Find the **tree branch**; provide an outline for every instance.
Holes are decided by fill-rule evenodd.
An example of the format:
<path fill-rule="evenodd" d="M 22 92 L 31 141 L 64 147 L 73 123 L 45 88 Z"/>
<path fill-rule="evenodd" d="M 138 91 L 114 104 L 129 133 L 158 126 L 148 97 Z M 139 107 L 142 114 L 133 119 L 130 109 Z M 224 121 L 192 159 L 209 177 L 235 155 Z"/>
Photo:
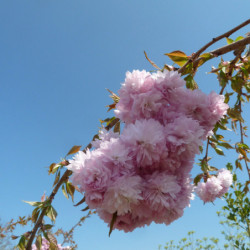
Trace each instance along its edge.
<path fill-rule="evenodd" d="M 47 207 L 44 207 L 42 211 L 32 231 L 31 232 L 26 248 L 26 250 L 31 250 L 32 248 L 32 243 L 35 237 L 37 230 L 41 227 L 44 216 L 45 216 Z M 60 187 L 69 177 L 72 173 L 72 171 L 68 170 L 66 170 L 61 178 L 58 182 L 47 200 L 47 202 L 48 200 L 51 204 Z M 118 121 L 119 123 L 119 118 L 115 118 L 110 124 L 105 127 L 106 130 L 110 130 Z M 91 143 L 87 145 L 83 151 L 86 151 L 87 148 L 91 148 L 92 147 Z M 70 163 L 67 162 L 65 166 L 66 166 Z"/>
<path fill-rule="evenodd" d="M 233 51 L 240 48 L 244 47 L 249 44 L 250 44 L 250 36 L 247 36 L 247 37 L 243 39 L 228 45 L 222 47 L 218 49 L 214 50 L 210 52 L 214 57 L 217 57 L 223 54 L 225 54 L 231 51 Z"/>
<path fill-rule="evenodd" d="M 41 225 L 46 212 L 47 207 L 45 209 L 44 207 L 32 231 L 31 232 L 31 236 L 30 234 L 29 240 L 26 247 L 27 250 L 31 250 L 32 248 L 32 243 L 35 237 L 37 231 Z M 49 202 L 52 203 L 52 199 L 53 200 L 61 185 L 68 179 L 72 172 L 70 170 L 66 170 L 65 172 L 53 190 L 48 199 Z"/>
<path fill-rule="evenodd" d="M 222 47 L 217 49 L 210 52 L 209 53 L 213 56 L 210 59 L 214 58 L 232 51 L 234 51 L 240 48 L 242 48 L 249 44 L 250 44 L 250 36 L 249 36 L 245 38 L 236 42 Z M 199 57 L 193 62 L 193 66 L 196 67 L 197 67 L 200 61 L 205 58 Z M 182 73 L 183 72 L 182 68 L 181 67 L 178 71 L 178 73 Z"/>
<path fill-rule="evenodd" d="M 245 26 L 249 24 L 250 23 L 250 19 L 247 20 L 241 24 L 227 32 L 217 37 L 212 39 L 212 41 L 211 41 L 205 45 L 201 48 L 195 53 L 191 57 L 178 71 L 178 73 L 180 73 L 184 72 L 185 69 L 188 64 L 196 60 L 202 52 L 203 52 L 209 47 L 213 44 L 222 39 L 223 38 L 228 37 L 235 32 Z M 226 51 L 225 53 L 227 53 Z"/>
<path fill-rule="evenodd" d="M 240 127 L 240 129 L 241 143 L 245 144 L 244 143 L 244 133 L 242 123 L 243 122 L 239 121 Z M 245 156 L 243 156 L 246 167 L 248 174 L 249 180 L 250 182 L 250 168 L 249 168 L 247 160 Z M 239 103 L 240 111 L 242 114 L 242 103 L 240 98 L 239 97 Z"/>

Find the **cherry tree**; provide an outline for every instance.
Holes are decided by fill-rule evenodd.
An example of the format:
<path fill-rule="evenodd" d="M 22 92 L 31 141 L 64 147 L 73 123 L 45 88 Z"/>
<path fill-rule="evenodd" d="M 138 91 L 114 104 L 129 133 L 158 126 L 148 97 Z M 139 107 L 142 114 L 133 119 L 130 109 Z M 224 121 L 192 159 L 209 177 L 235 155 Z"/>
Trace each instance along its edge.
<path fill-rule="evenodd" d="M 61 162 L 51 164 L 48 173 L 55 176 L 54 186 L 50 195 L 42 197 L 41 201 L 26 202 L 35 207 L 30 217 L 21 217 L 16 221 L 11 221 L 8 226 L 8 230 L 12 232 L 18 224 L 25 225 L 31 221 L 33 229 L 20 236 L 11 236 L 15 239 L 19 238 L 18 249 L 70 249 L 62 245 L 68 243 L 74 248 L 73 232 L 76 227 L 82 224 L 86 218 L 95 213 L 110 226 L 109 235 L 114 230 L 132 231 L 136 228 L 148 225 L 152 222 L 169 224 L 181 217 L 196 193 L 205 202 L 211 202 L 227 193 L 236 175 L 232 174 L 233 168 L 231 164 L 219 169 L 210 165 L 209 149 L 212 148 L 219 156 L 224 155 L 223 148 L 233 150 L 239 155 L 234 164 L 234 169 L 246 172 L 246 178 L 241 186 L 240 193 L 245 194 L 249 193 L 250 176 L 249 160 L 248 156 L 249 148 L 245 141 L 247 129 L 244 123 L 243 104 L 249 101 L 250 95 L 250 87 L 249 76 L 250 70 L 249 33 L 234 40 L 230 38 L 233 33 L 248 25 L 249 19 L 231 30 L 215 38 L 191 55 L 187 55 L 182 51 L 178 50 L 165 54 L 174 62 L 173 66 L 165 64 L 161 67 L 152 61 L 145 52 L 145 57 L 154 68 L 152 72 L 135 70 L 131 72 L 127 72 L 125 80 L 117 94 L 109 90 L 113 103 L 108 106 L 109 111 L 114 111 L 114 115 L 101 121 L 102 128 L 84 149 L 80 146 L 73 146 Z M 54 223 L 57 216 L 56 210 L 51 204 L 60 189 L 66 197 L 73 197 L 76 191 L 82 195 L 82 199 L 75 206 L 84 206 L 82 211 L 88 211 L 68 233 L 61 230 L 53 231 L 54 225 L 45 223 L 45 215 Z M 208 95 L 200 91 L 194 77 L 204 63 L 208 64 L 210 60 L 228 53 L 232 59 L 225 62 L 222 58 L 218 66 L 212 68 L 210 73 L 216 74 L 220 88 L 219 94 L 212 91 Z M 230 128 L 235 131 L 239 131 L 239 140 L 233 143 L 228 140 L 222 133 Z M 195 156 L 199 154 L 203 155 L 199 161 L 200 173 L 192 179 L 190 172 L 193 168 Z M 227 44 L 223 47 L 209 52 L 209 47 L 223 38 Z M 228 205 L 229 219 L 235 220 L 234 204 Z M 63 235 L 65 240 L 60 245 L 55 238 L 59 235 Z M 249 233 L 250 222 L 248 218 L 247 224 Z M 207 142 L 203 149 L 203 141 Z"/>

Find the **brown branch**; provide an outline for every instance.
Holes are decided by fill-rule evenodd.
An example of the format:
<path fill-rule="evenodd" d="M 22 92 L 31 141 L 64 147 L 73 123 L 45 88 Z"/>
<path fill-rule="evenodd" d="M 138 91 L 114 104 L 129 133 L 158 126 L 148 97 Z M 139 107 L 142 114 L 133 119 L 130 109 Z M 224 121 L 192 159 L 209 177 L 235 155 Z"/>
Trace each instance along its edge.
<path fill-rule="evenodd" d="M 31 236 L 30 234 L 29 240 L 26 247 L 27 250 L 31 250 L 32 248 L 32 243 L 35 237 L 37 231 L 42 224 L 43 218 L 44 217 L 46 213 L 47 208 L 48 207 L 44 208 L 43 209 L 32 231 L 31 232 Z M 66 170 L 65 172 L 55 187 L 47 200 L 48 201 L 51 203 L 54 198 L 60 187 L 68 178 L 71 174 L 72 172 L 70 170 Z"/>
<path fill-rule="evenodd" d="M 90 210 L 87 215 L 81 218 L 69 231 L 70 232 L 65 232 L 65 235 L 63 236 L 64 238 L 63 242 L 61 243 L 61 247 L 62 246 L 66 243 L 68 242 L 69 238 L 73 233 L 76 227 L 81 226 L 81 225 L 92 213 Z"/>
<path fill-rule="evenodd" d="M 209 141 L 209 137 L 208 135 L 207 142 L 206 151 L 204 159 L 206 160 L 207 163 L 208 161 L 208 152 L 210 140 Z"/>
<path fill-rule="evenodd" d="M 250 23 L 250 19 L 247 20 L 241 24 L 227 32 L 217 37 L 212 39 L 212 41 L 211 41 L 205 45 L 201 48 L 195 53 L 191 57 L 178 71 L 178 73 L 180 73 L 184 72 L 185 69 L 188 64 L 196 60 L 202 52 L 203 52 L 209 47 L 213 44 L 222 39 L 223 38 L 228 37 L 235 32 L 245 26 L 249 24 Z"/>
<path fill-rule="evenodd" d="M 250 36 L 247 36 L 247 37 L 243 39 L 228 45 L 222 47 L 218 49 L 214 50 L 210 52 L 212 55 L 216 57 L 227 53 L 246 46 L 246 45 L 250 44 Z"/>
<path fill-rule="evenodd" d="M 241 142 L 243 145 L 244 143 L 244 135 L 242 123 L 239 119 L 240 128 Z M 249 178 L 249 182 L 250 180 L 250 168 L 249 168 L 247 160 L 245 156 L 243 156 L 244 158 L 244 160 L 248 174 Z M 242 103 L 240 99 L 240 95 L 239 98 L 239 102 L 240 112 L 242 112 Z"/>
<path fill-rule="evenodd" d="M 213 56 L 209 59 L 215 58 L 216 57 L 227 53 L 233 51 L 240 49 L 243 49 L 246 45 L 250 44 L 250 38 L 249 36 L 245 38 L 236 42 L 222 47 L 217 49 L 210 52 L 209 53 Z M 193 66 L 196 67 L 197 67 L 200 61 L 205 58 L 200 57 L 195 60 L 194 59 Z M 180 73 L 184 71 L 179 71 L 183 68 L 181 68 L 177 71 Z"/>
<path fill-rule="evenodd" d="M 30 236 L 28 242 L 26 246 L 26 250 L 31 250 L 32 248 L 32 243 L 35 237 L 37 230 L 41 227 L 43 219 L 46 213 L 47 207 L 44 207 L 42 211 L 33 229 L 30 233 Z M 68 170 L 66 170 L 61 178 L 56 185 L 49 197 L 46 201 L 52 203 L 52 202 L 60 187 L 69 177 L 72 173 L 72 171 Z M 106 130 L 110 130 L 118 121 L 119 123 L 119 118 L 115 118 L 109 125 L 105 127 Z M 91 148 L 92 147 L 91 143 L 82 151 L 86 151 L 87 148 Z M 68 162 L 67 162 L 65 166 L 68 165 Z"/>

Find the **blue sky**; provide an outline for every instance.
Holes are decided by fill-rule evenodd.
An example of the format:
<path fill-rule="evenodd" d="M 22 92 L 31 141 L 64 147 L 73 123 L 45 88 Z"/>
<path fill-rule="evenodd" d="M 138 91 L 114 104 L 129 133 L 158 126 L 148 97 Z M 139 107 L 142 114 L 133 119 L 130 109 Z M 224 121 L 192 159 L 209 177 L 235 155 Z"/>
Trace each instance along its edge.
<path fill-rule="evenodd" d="M 0 60 L 0 105 L 1 171 L 0 180 L 2 184 L 0 214 L 3 221 L 7 221 L 20 215 L 30 214 L 32 208 L 21 200 L 39 200 L 45 190 L 49 195 L 53 178 L 47 176 L 47 166 L 63 157 L 73 145 L 87 145 L 100 126 L 99 121 L 113 114 L 107 114 L 105 106 L 112 102 L 105 87 L 117 93 L 126 71 L 136 69 L 152 70 L 152 66 L 146 61 L 143 53 L 145 49 L 151 59 L 161 66 L 165 63 L 170 63 L 164 54 L 178 49 L 190 54 L 215 37 L 223 33 L 249 18 L 250 0 L 222 0 L 218 1 L 182 0 L 178 1 L 158 0 L 107 0 L 103 1 L 77 0 L 38 0 L 34 1 L 2 0 L 0 4 L 1 55 Z M 218 225 L 218 219 L 215 212 L 224 204 L 220 199 L 213 204 L 204 205 L 200 200 L 196 199 L 190 208 L 186 209 L 183 217 L 169 226 L 154 224 L 127 234 L 115 230 L 109 239 L 107 226 L 96 216 L 92 217 L 74 233 L 79 249 L 96 250 L 146 250 L 157 249 L 158 245 L 173 239 L 180 239 L 189 230 L 195 230 L 198 236 L 217 236 L 221 229 Z M 71 202 L 59 194 L 54 203 L 58 213 L 58 226 L 68 229 L 83 215 L 79 207 L 73 207 Z M 201 89 L 207 93 L 218 88 L 215 76 L 205 74 L 216 61 L 212 61 L 197 75 L 196 79 Z M 217 167 L 223 167 L 226 162 L 231 160 L 229 158 L 213 161 Z M 231 37 L 235 38 L 249 31 L 249 26 Z M 210 49 L 225 45 L 225 41 L 221 41 Z"/>

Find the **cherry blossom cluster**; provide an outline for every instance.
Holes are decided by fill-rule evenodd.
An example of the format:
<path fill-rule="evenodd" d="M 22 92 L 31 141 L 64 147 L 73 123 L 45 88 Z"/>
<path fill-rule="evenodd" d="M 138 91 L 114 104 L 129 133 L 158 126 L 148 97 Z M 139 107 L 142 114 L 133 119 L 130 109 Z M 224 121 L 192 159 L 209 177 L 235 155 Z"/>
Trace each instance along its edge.
<path fill-rule="evenodd" d="M 213 202 L 215 199 L 220 197 L 224 195 L 229 189 L 229 188 L 232 184 L 232 175 L 230 171 L 225 169 L 220 169 L 217 177 L 213 176 L 210 178 L 208 178 L 206 182 L 199 182 L 195 190 L 197 194 L 205 203 L 208 202 Z"/>
<path fill-rule="evenodd" d="M 50 248 L 50 243 L 47 239 L 43 238 L 42 239 L 42 245 L 40 249 L 41 250 L 49 250 Z M 69 246 L 65 247 L 62 247 L 61 244 L 58 244 L 57 247 L 58 250 L 69 250 L 70 248 Z M 38 249 L 34 243 L 32 246 L 32 250 L 38 250 Z"/>
<path fill-rule="evenodd" d="M 183 215 L 184 208 L 188 206 L 193 196 L 193 185 L 191 181 L 190 172 L 193 166 L 195 155 L 199 153 L 199 147 L 216 123 L 226 112 L 228 105 L 224 103 L 224 97 L 213 92 L 207 95 L 199 90 L 190 90 L 185 88 L 185 82 L 177 72 L 171 72 L 167 71 L 154 73 L 136 70 L 131 73 L 127 72 L 125 81 L 119 91 L 120 100 L 116 106 L 115 114 L 125 124 L 121 134 L 109 132 L 104 129 L 100 131 L 99 138 L 92 143 L 95 149 L 77 153 L 68 167 L 73 173 L 72 180 L 74 185 L 78 185 L 81 191 L 85 193 L 86 202 L 90 209 L 96 209 L 98 214 L 106 223 L 110 223 L 115 213 L 116 217 L 113 227 L 126 232 L 131 231 L 138 227 L 148 225 L 152 222 L 169 224 Z"/>

